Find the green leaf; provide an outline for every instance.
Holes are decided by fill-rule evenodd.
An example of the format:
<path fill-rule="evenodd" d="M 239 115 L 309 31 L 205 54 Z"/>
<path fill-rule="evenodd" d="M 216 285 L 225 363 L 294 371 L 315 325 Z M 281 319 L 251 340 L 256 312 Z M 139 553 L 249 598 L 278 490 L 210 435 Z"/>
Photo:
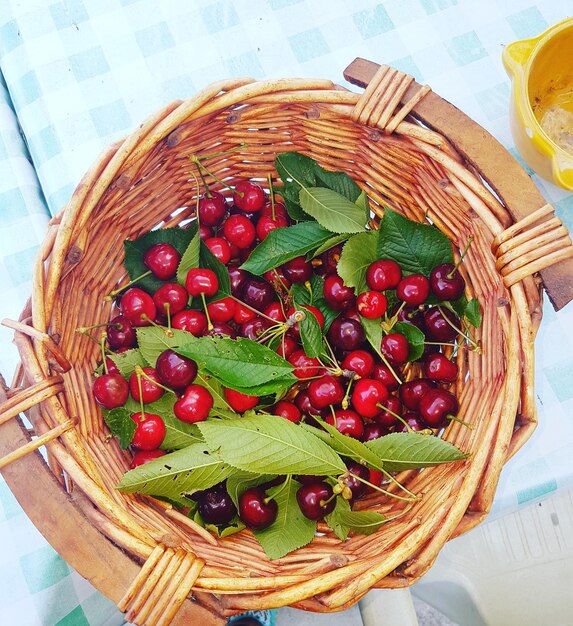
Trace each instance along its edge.
<path fill-rule="evenodd" d="M 257 474 L 238 470 L 227 479 L 226 488 L 237 509 L 239 505 L 239 499 L 243 492 L 252 487 L 258 486 L 274 479 L 277 475 L 267 474 Z"/>
<path fill-rule="evenodd" d="M 420 358 L 424 351 L 424 347 L 425 337 L 423 332 L 417 327 L 412 324 L 405 322 L 396 322 L 393 327 L 392 332 L 396 332 L 405 336 L 408 341 L 409 349 L 408 361 L 414 361 Z"/>
<path fill-rule="evenodd" d="M 275 167 L 279 175 L 284 183 L 293 182 L 300 186 L 312 186 L 316 184 L 316 179 L 317 169 L 315 160 L 298 152 L 280 152 L 275 158 Z"/>
<path fill-rule="evenodd" d="M 294 182 L 285 183 L 285 185 L 280 191 L 284 199 L 288 214 L 291 219 L 298 222 L 312 221 L 312 218 L 303 211 L 299 204 L 299 198 L 300 186 Z"/>
<path fill-rule="evenodd" d="M 336 519 L 337 523 L 351 531 L 358 534 L 369 535 L 377 531 L 387 520 L 382 514 L 372 511 L 361 511 L 341 510 L 338 514 Z"/>
<path fill-rule="evenodd" d="M 328 250 L 341 243 L 347 240 L 350 235 L 346 233 L 342 233 L 344 234 L 331 235 L 331 237 L 325 242 L 315 250 L 314 250 L 312 254 L 312 258 L 315 258 Z"/>
<path fill-rule="evenodd" d="M 296 382 L 296 377 L 292 374 L 293 366 L 269 348 L 248 339 L 240 338 L 234 340 L 226 337 L 213 337 L 208 336 L 199 338 L 192 342 L 177 348 L 177 352 L 196 361 L 200 368 L 206 370 L 215 377 L 225 386 L 233 388 L 255 387 L 273 381 L 277 382 L 277 388 L 282 388 L 286 380 Z"/>
<path fill-rule="evenodd" d="M 338 316 L 340 312 L 333 309 L 329 306 L 324 297 L 324 279 L 314 273 L 310 281 L 311 291 L 308 290 L 305 284 L 299 283 L 294 283 L 291 288 L 291 295 L 298 305 L 312 305 L 319 309 L 324 316 L 324 320 L 323 335 L 327 332 L 333 320 Z"/>
<path fill-rule="evenodd" d="M 291 552 L 304 546 L 311 542 L 315 535 L 317 522 L 304 517 L 297 502 L 296 494 L 301 485 L 289 476 L 284 483 L 268 491 L 267 495 L 275 500 L 278 506 L 277 519 L 268 527 L 261 530 L 255 530 L 252 532 L 270 560 L 280 558 Z"/>
<path fill-rule="evenodd" d="M 353 179 L 347 173 L 340 171 L 330 171 L 323 168 L 317 164 L 315 164 L 316 187 L 325 187 L 343 196 L 355 204 L 363 192 Z M 315 184 L 309 181 L 308 187 Z"/>
<path fill-rule="evenodd" d="M 200 443 L 204 443 L 196 424 L 185 423 L 172 415 L 166 414 L 161 416 L 165 424 L 166 429 L 166 433 L 160 448 L 167 450 L 177 450 L 185 448 L 193 444 Z"/>
<path fill-rule="evenodd" d="M 231 407 L 227 402 L 224 396 L 223 387 L 217 379 L 204 373 L 199 371 L 194 382 L 194 383 L 204 387 L 209 391 L 214 401 L 213 407 L 210 414 L 215 415 L 221 415 L 220 411 L 231 411 Z"/>
<path fill-rule="evenodd" d="M 110 430 L 111 434 L 119 439 L 119 444 L 122 449 L 126 449 L 131 443 L 136 430 L 137 425 L 131 418 L 131 412 L 122 407 L 119 407 L 105 413 L 104 418 Z"/>
<path fill-rule="evenodd" d="M 336 504 L 334 510 L 324 518 L 326 523 L 340 540 L 344 541 L 347 539 L 350 528 L 342 523 L 340 518 L 343 513 L 351 511 L 350 504 L 346 500 L 341 497 L 336 497 Z"/>
<path fill-rule="evenodd" d="M 306 354 L 310 357 L 320 357 L 325 351 L 322 330 L 316 317 L 312 311 L 302 308 L 305 315 L 304 319 L 298 323 L 303 348 Z"/>
<path fill-rule="evenodd" d="M 229 273 L 227 267 L 216 258 L 202 240 L 200 243 L 200 266 L 204 268 L 212 270 L 216 274 L 219 285 L 219 291 L 212 297 L 207 299 L 208 302 L 220 300 L 231 295 L 231 289 Z"/>
<path fill-rule="evenodd" d="M 148 268 L 144 265 L 143 260 L 144 255 L 148 248 L 157 243 L 168 243 L 177 249 L 182 256 L 194 235 L 193 229 L 171 228 L 163 228 L 150 231 L 135 240 L 128 240 L 124 241 L 124 252 L 125 256 L 124 263 L 126 269 L 132 281 L 148 271 Z M 141 279 L 137 282 L 137 286 L 152 293 L 158 289 L 165 282 L 151 274 Z"/>
<path fill-rule="evenodd" d="M 327 432 L 322 431 L 312 426 L 305 424 L 301 424 L 301 426 L 321 439 L 342 456 L 351 458 L 359 463 L 365 463 L 375 469 L 379 470 L 383 470 L 383 464 L 379 457 L 363 443 L 356 439 L 345 435 L 341 433 L 333 426 L 317 417 L 316 418 Z"/>
<path fill-rule="evenodd" d="M 276 416 L 261 414 L 236 420 L 221 422 L 208 420 L 199 424 L 199 429 L 210 447 L 218 452 L 224 460 L 239 469 L 255 473 L 270 473 L 279 475 L 292 474 L 337 475 L 346 471 L 346 467 L 338 455 L 327 445 L 312 434 L 283 418 Z"/>
<path fill-rule="evenodd" d="M 167 328 L 154 326 L 138 327 L 136 330 L 138 340 L 139 350 L 143 359 L 149 367 L 155 367 L 158 356 L 164 351 L 168 349 L 174 349 L 192 342 L 196 339 L 192 334 L 186 331 L 178 329 L 172 329 L 169 332 Z"/>
<path fill-rule="evenodd" d="M 390 258 L 399 263 L 405 274 L 418 273 L 428 276 L 436 265 L 453 262 L 452 246 L 448 238 L 433 225 L 415 222 L 408 219 L 396 212 L 386 208 L 379 227 L 378 258 Z"/>
<path fill-rule="evenodd" d="M 117 367 L 121 375 L 126 378 L 130 377 L 134 370 L 136 365 L 142 366 L 142 367 L 146 365 L 145 361 L 139 349 L 131 349 L 124 352 L 107 354 L 106 357 L 110 358 Z"/>
<path fill-rule="evenodd" d="M 161 496 L 176 501 L 183 495 L 209 488 L 231 476 L 236 470 L 222 460 L 220 456 L 210 451 L 204 443 L 196 443 L 187 447 L 151 461 L 127 472 L 122 478 L 117 488 L 128 493 L 137 493 L 155 496 Z"/>
<path fill-rule="evenodd" d="M 386 470 L 394 472 L 431 466 L 457 461 L 465 459 L 467 455 L 448 442 L 436 436 L 414 433 L 392 433 L 364 444 L 373 451 L 382 461 Z"/>
<path fill-rule="evenodd" d="M 250 387 L 246 387 L 235 385 L 232 388 L 236 391 L 249 395 L 262 397 L 265 396 L 280 393 L 291 388 L 295 381 L 294 381 L 290 377 L 286 378 L 281 378 Z"/>
<path fill-rule="evenodd" d="M 177 271 L 176 281 L 184 286 L 185 284 L 187 274 L 190 269 L 199 267 L 200 263 L 200 243 L 201 243 L 196 220 L 190 224 L 194 227 L 195 234 L 194 235 L 182 256 Z"/>
<path fill-rule="evenodd" d="M 478 328 L 482 322 L 482 318 L 480 304 L 478 300 L 474 298 L 470 300 L 464 310 L 463 316 L 473 327 Z"/>
<path fill-rule="evenodd" d="M 304 255 L 332 238 L 332 233 L 314 221 L 307 221 L 287 227 L 275 229 L 251 252 L 247 260 L 240 268 L 255 274 L 260 275 L 298 256 Z"/>
<path fill-rule="evenodd" d="M 377 251 L 378 239 L 378 233 L 375 231 L 367 231 L 352 236 L 346 243 L 343 248 L 337 268 L 337 272 L 343 280 L 345 285 L 354 288 L 357 295 L 369 289 L 365 278 L 368 267 L 378 259 Z"/>
<path fill-rule="evenodd" d="M 329 189 L 317 187 L 302 187 L 299 196 L 300 204 L 304 211 L 313 217 L 325 228 L 335 233 L 352 233 L 365 231 L 365 222 L 363 210 L 343 196 Z"/>
<path fill-rule="evenodd" d="M 361 208 L 364 212 L 365 221 L 366 223 L 370 220 L 371 214 L 369 200 L 367 195 L 365 191 L 362 191 L 359 197 L 355 200 L 355 204 Z"/>
<path fill-rule="evenodd" d="M 383 331 L 381 326 L 380 319 L 370 319 L 361 317 L 361 323 L 365 331 L 366 337 L 372 347 L 379 356 L 381 355 L 381 344 L 383 335 Z"/>

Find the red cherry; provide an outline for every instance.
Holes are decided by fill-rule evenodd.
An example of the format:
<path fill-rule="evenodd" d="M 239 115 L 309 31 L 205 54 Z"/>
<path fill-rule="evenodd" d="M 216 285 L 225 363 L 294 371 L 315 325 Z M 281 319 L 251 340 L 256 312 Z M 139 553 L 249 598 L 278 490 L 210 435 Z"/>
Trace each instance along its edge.
<path fill-rule="evenodd" d="M 400 383 L 395 377 L 388 366 L 382 363 L 376 363 L 373 369 L 372 378 L 378 380 L 384 384 L 389 391 L 392 391 L 398 389 Z"/>
<path fill-rule="evenodd" d="M 224 239 L 220 237 L 211 237 L 206 239 L 204 243 L 209 249 L 215 258 L 225 265 L 230 262 L 231 256 L 231 249 L 228 242 Z"/>
<path fill-rule="evenodd" d="M 209 238 L 213 236 L 213 229 L 208 226 L 204 224 L 200 224 L 198 230 L 200 240 L 204 241 Z M 185 228 L 189 228 L 190 224 L 186 225 L 188 226 L 182 227 Z"/>
<path fill-rule="evenodd" d="M 204 522 L 208 524 L 225 524 L 231 521 L 235 516 L 237 511 L 232 499 L 225 488 L 223 484 L 220 483 L 210 488 L 202 491 L 198 494 L 194 494 L 195 498 L 198 502 L 197 511 Z"/>
<path fill-rule="evenodd" d="M 399 398 L 390 394 L 382 406 L 386 407 L 374 417 L 375 422 L 386 427 L 390 427 L 395 425 L 400 421 L 396 415 L 401 417 L 402 413 L 402 404 Z"/>
<path fill-rule="evenodd" d="M 272 322 L 259 316 L 253 318 L 240 325 L 239 332 L 241 336 L 256 342 L 272 325 Z"/>
<path fill-rule="evenodd" d="M 365 341 L 365 334 L 364 329 L 360 322 L 350 318 L 339 316 L 332 323 L 328 332 L 328 338 L 330 342 L 334 347 L 344 351 L 352 351 L 358 349 Z"/>
<path fill-rule="evenodd" d="M 312 381 L 308 388 L 309 397 L 313 407 L 320 410 L 329 406 L 339 404 L 343 400 L 345 392 L 344 388 L 338 379 L 330 375 L 325 375 L 318 379 Z"/>
<path fill-rule="evenodd" d="M 322 312 L 317 308 L 311 305 L 303 305 L 297 308 L 300 310 L 304 309 L 310 312 L 316 319 L 321 329 L 323 328 L 324 324 L 324 316 Z M 300 337 L 300 331 L 299 324 L 295 323 L 292 327 L 291 331 L 294 336 Z M 295 308 L 291 307 L 287 313 L 287 317 L 290 318 L 295 314 L 296 310 Z"/>
<path fill-rule="evenodd" d="M 233 197 L 234 204 L 240 209 L 245 212 L 256 212 L 261 211 L 265 203 L 266 197 L 264 190 L 258 185 L 250 181 L 240 181 L 235 186 Z"/>
<path fill-rule="evenodd" d="M 354 350 L 346 355 L 342 363 L 342 368 L 356 373 L 362 378 L 369 378 L 374 370 L 375 363 L 374 358 L 371 353 L 365 350 Z"/>
<path fill-rule="evenodd" d="M 457 379 L 459 370 L 457 364 L 451 361 L 445 356 L 439 353 L 435 353 L 428 356 L 424 364 L 424 372 L 427 378 L 434 381 L 448 383 L 454 382 Z"/>
<path fill-rule="evenodd" d="M 322 264 L 319 268 L 325 275 L 334 274 L 336 273 L 338 264 L 342 251 L 342 243 L 327 250 L 321 254 L 321 258 Z"/>
<path fill-rule="evenodd" d="M 213 405 L 213 397 L 206 388 L 196 384 L 191 384 L 185 389 L 181 398 L 175 402 L 173 409 L 175 416 L 182 421 L 189 423 L 204 421 L 207 417 Z"/>
<path fill-rule="evenodd" d="M 293 403 L 285 400 L 281 400 L 270 410 L 275 415 L 280 416 L 292 422 L 296 422 L 300 421 L 301 417 L 301 412 L 297 406 Z"/>
<path fill-rule="evenodd" d="M 381 348 L 381 352 L 391 365 L 400 365 L 407 362 L 410 350 L 408 341 L 406 337 L 399 333 L 392 333 L 387 335 L 382 339 Z"/>
<path fill-rule="evenodd" d="M 247 305 L 259 311 L 263 311 L 267 306 L 273 302 L 276 297 L 272 287 L 267 281 L 255 278 L 248 278 L 245 282 L 240 296 L 242 301 Z"/>
<path fill-rule="evenodd" d="M 111 359 L 110 357 L 106 357 L 105 360 L 105 368 L 107 368 L 107 374 L 120 374 L 119 370 L 116 365 Z"/>
<path fill-rule="evenodd" d="M 421 398 L 418 410 L 423 421 L 429 428 L 443 428 L 448 422 L 449 417 L 457 415 L 459 409 L 459 405 L 456 397 L 450 392 L 444 389 L 431 389 Z"/>
<path fill-rule="evenodd" d="M 399 397 L 404 406 L 410 410 L 417 411 L 418 409 L 421 398 L 431 389 L 435 388 L 435 383 L 425 378 L 420 378 L 409 381 L 402 384 L 399 389 Z"/>
<path fill-rule="evenodd" d="M 255 240 L 256 236 L 256 232 L 255 227 L 251 221 L 244 215 L 230 215 L 224 223 L 223 226 L 223 232 L 226 239 L 231 243 L 235 245 L 241 250 L 249 248 Z"/>
<path fill-rule="evenodd" d="M 200 198 L 198 210 L 199 219 L 202 226 L 217 226 L 222 223 L 227 211 L 227 205 L 225 197 L 218 192 L 210 192 L 209 196 L 205 195 Z"/>
<path fill-rule="evenodd" d="M 318 520 L 329 514 L 334 508 L 337 500 L 333 496 L 333 491 L 331 486 L 324 482 L 320 482 L 301 486 L 297 492 L 297 501 L 304 516 L 312 520 Z"/>
<path fill-rule="evenodd" d="M 163 457 L 166 453 L 165 451 L 157 448 L 153 450 L 135 450 L 132 460 L 130 464 L 130 469 L 134 469 L 134 468 L 149 462 L 157 458 Z"/>
<path fill-rule="evenodd" d="M 396 288 L 402 277 L 402 270 L 396 261 L 389 259 L 381 259 L 372 263 L 368 268 L 366 274 L 366 283 L 370 289 L 378 291 L 383 291 Z"/>
<path fill-rule="evenodd" d="M 281 267 L 278 267 L 273 269 L 269 270 L 262 275 L 264 279 L 268 281 L 279 293 L 281 289 L 290 289 L 291 283 L 286 277 Z"/>
<path fill-rule="evenodd" d="M 426 428 L 420 416 L 414 412 L 410 411 L 405 413 L 402 417 L 405 423 L 400 425 L 396 427 L 396 432 L 401 432 L 420 431 Z"/>
<path fill-rule="evenodd" d="M 362 437 L 364 430 L 364 422 L 358 413 L 349 409 L 340 409 L 335 411 L 334 415 L 331 414 L 326 416 L 326 422 L 334 426 L 342 434 L 358 439 Z"/>
<path fill-rule="evenodd" d="M 251 309 L 239 302 L 235 301 L 236 302 L 235 311 L 233 316 L 233 320 L 235 323 L 240 325 L 253 319 L 257 317 L 257 313 Z"/>
<path fill-rule="evenodd" d="M 278 506 L 276 501 L 267 497 L 262 487 L 252 487 L 243 492 L 239 499 L 239 516 L 248 528 L 260 530 L 269 526 L 275 521 L 278 511 Z"/>
<path fill-rule="evenodd" d="M 172 327 L 180 330 L 184 330 L 190 333 L 196 337 L 203 336 L 207 329 L 207 318 L 203 312 L 194 310 L 186 309 L 176 314 L 172 319 Z"/>
<path fill-rule="evenodd" d="M 307 379 L 322 375 L 324 372 L 324 368 L 316 358 L 308 357 L 303 350 L 296 350 L 287 359 L 290 364 L 295 368 L 293 372 L 296 377 L 300 379 Z"/>
<path fill-rule="evenodd" d="M 214 271 L 204 268 L 193 268 L 188 271 L 186 279 L 185 286 L 189 294 L 194 297 L 200 296 L 202 294 L 208 297 L 214 296 L 218 292 L 219 286 L 217 276 Z"/>
<path fill-rule="evenodd" d="M 430 284 L 427 278 L 421 274 L 411 274 L 400 281 L 397 287 L 396 293 L 399 299 L 411 306 L 417 306 L 423 304 L 429 296 L 430 290 Z"/>
<path fill-rule="evenodd" d="M 155 369 L 157 377 L 162 384 L 176 391 L 182 390 L 189 385 L 195 380 L 197 373 L 197 364 L 193 360 L 178 354 L 171 349 L 167 349 L 158 356 Z"/>
<path fill-rule="evenodd" d="M 387 299 L 384 294 L 376 291 L 368 291 L 359 295 L 357 299 L 357 307 L 359 314 L 368 319 L 376 319 L 384 315 L 387 309 Z"/>
<path fill-rule="evenodd" d="M 177 283 L 166 283 L 157 289 L 153 296 L 153 300 L 156 306 L 158 315 L 167 316 L 168 309 L 171 317 L 184 309 L 187 305 L 189 299 L 189 295 L 186 289 L 181 285 Z"/>
<path fill-rule="evenodd" d="M 281 303 L 277 301 L 273 302 L 264 309 L 263 313 L 267 316 L 278 322 L 282 322 L 286 321 L 286 318 L 283 307 Z"/>
<path fill-rule="evenodd" d="M 256 229 L 256 234 L 260 241 L 265 240 L 269 233 L 278 228 L 287 227 L 289 223 L 287 218 L 281 215 L 276 215 L 274 219 L 270 216 L 262 215 L 257 222 Z"/>
<path fill-rule="evenodd" d="M 112 373 L 108 373 L 96 378 L 93 387 L 93 392 L 95 400 L 102 406 L 107 409 L 113 409 L 124 405 L 128 398 L 129 392 L 128 382 L 120 374 Z"/>
<path fill-rule="evenodd" d="M 161 444 L 165 436 L 166 430 L 164 421 L 159 415 L 151 413 L 144 413 L 138 412 L 131 415 L 131 418 L 137 425 L 131 444 L 132 446 L 141 450 L 153 450 L 158 448 Z"/>
<path fill-rule="evenodd" d="M 388 432 L 387 428 L 383 425 L 376 422 L 372 422 L 365 425 L 363 434 L 360 441 L 366 442 L 385 436 Z"/>
<path fill-rule="evenodd" d="M 259 403 L 260 397 L 246 394 L 229 388 L 224 388 L 224 395 L 227 402 L 233 410 L 239 413 L 242 413 L 255 407 Z"/>
<path fill-rule="evenodd" d="M 461 297 L 465 289 L 465 282 L 454 265 L 448 263 L 444 263 L 433 268 L 430 274 L 430 285 L 432 293 L 440 300 L 447 301 L 456 300 Z"/>
<path fill-rule="evenodd" d="M 303 283 L 310 280 L 313 274 L 312 265 L 309 261 L 307 261 L 305 256 L 300 256 L 294 258 L 283 265 L 282 269 L 287 279 L 292 283 Z"/>
<path fill-rule="evenodd" d="M 228 265 L 228 271 L 230 280 L 231 292 L 234 297 L 239 297 L 246 281 L 249 276 L 247 272 L 241 269 L 235 265 Z"/>
<path fill-rule="evenodd" d="M 288 220 L 288 213 L 285 204 L 281 202 L 275 201 L 274 204 L 274 218 L 280 216 Z M 265 216 L 273 218 L 273 203 L 269 200 L 267 200 L 260 213 L 261 217 Z"/>
<path fill-rule="evenodd" d="M 178 266 L 181 259 L 180 253 L 171 245 L 167 243 L 157 243 L 148 248 L 144 254 L 143 260 L 144 264 L 155 276 L 161 280 L 170 280 L 176 275 Z"/>
<path fill-rule="evenodd" d="M 132 396 L 138 403 L 141 399 L 145 405 L 157 400 L 163 395 L 164 391 L 159 385 L 160 381 L 154 368 L 146 367 L 141 369 L 146 376 L 140 375 L 141 385 L 141 394 L 140 392 L 137 373 L 133 372 L 130 377 L 129 382 L 129 388 Z"/>
<path fill-rule="evenodd" d="M 133 326 L 145 326 L 150 325 L 150 320 L 155 319 L 157 311 L 152 297 L 141 289 L 133 287 L 127 290 L 120 299 L 120 309 L 122 314 L 130 321 Z"/>
<path fill-rule="evenodd" d="M 459 318 L 453 313 L 445 308 L 441 310 L 437 307 L 432 307 L 424 312 L 424 323 L 428 336 L 431 340 L 443 343 L 451 342 L 455 340 L 458 334 L 459 322 Z"/>
<path fill-rule="evenodd" d="M 347 486 L 351 489 L 353 499 L 358 499 L 366 494 L 368 487 L 364 481 L 368 481 L 370 474 L 368 468 L 354 461 L 347 462 L 347 465 L 349 475 L 345 481 Z"/>
<path fill-rule="evenodd" d="M 233 339 L 235 339 L 237 336 L 236 330 L 228 324 L 223 322 L 214 322 L 211 330 L 207 334 L 211 336 L 227 336 Z"/>
<path fill-rule="evenodd" d="M 294 339 L 287 335 L 283 335 L 280 341 L 280 343 L 276 351 L 283 358 L 288 360 L 291 355 L 300 348 L 299 344 Z"/>
<path fill-rule="evenodd" d="M 359 415 L 366 418 L 372 418 L 381 411 L 380 406 L 385 404 L 389 394 L 387 388 L 379 381 L 375 379 L 362 379 L 356 382 L 352 395 L 352 405 Z"/>
<path fill-rule="evenodd" d="M 377 487 L 381 486 L 384 475 L 381 471 L 369 468 L 369 482 Z M 375 489 L 369 488 L 370 491 L 374 491 Z"/>
<path fill-rule="evenodd" d="M 209 303 L 207 306 L 207 311 L 212 322 L 221 322 L 225 323 L 230 321 L 234 316 L 237 304 L 235 300 L 229 296 L 218 301 Z"/>
<path fill-rule="evenodd" d="M 330 274 L 324 279 L 323 294 L 325 299 L 330 307 L 336 310 L 342 310 L 347 309 L 353 306 L 355 301 L 355 297 L 354 290 L 350 287 L 345 286 L 342 278 L 335 274 Z"/>
<path fill-rule="evenodd" d="M 114 317 L 106 327 L 108 345 L 112 351 L 115 351 L 124 348 L 131 348 L 137 346 L 137 337 L 133 326 L 127 317 L 119 315 Z"/>

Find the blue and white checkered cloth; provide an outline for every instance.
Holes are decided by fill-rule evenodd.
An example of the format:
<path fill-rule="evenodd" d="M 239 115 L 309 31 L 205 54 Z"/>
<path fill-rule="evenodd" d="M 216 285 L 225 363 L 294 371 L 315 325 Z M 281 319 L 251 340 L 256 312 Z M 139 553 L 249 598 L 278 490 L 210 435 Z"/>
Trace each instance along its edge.
<path fill-rule="evenodd" d="M 17 318 L 30 292 L 31 263 L 50 217 L 65 205 L 78 181 L 100 152 L 114 140 L 132 131 L 146 116 L 174 98 L 186 98 L 213 81 L 230 76 L 275 77 L 280 76 L 323 77 L 342 83 L 342 71 L 357 55 L 390 64 L 417 77 L 489 130 L 516 156 L 508 124 L 509 81 L 501 65 L 501 46 L 515 40 L 533 36 L 573 12 L 572 0 L 382 0 L 242 0 L 40 0 L 36 2 L 0 1 L 0 287 L 3 295 L 1 317 Z M 114 607 L 74 574 L 33 529 L 4 484 L 0 482 L 0 581 L 1 623 L 29 626 L 63 624 L 101 626 L 122 623 Z M 503 471 L 493 513 L 504 514 L 524 503 L 573 483 L 573 306 L 555 314 L 548 304 L 536 343 L 536 389 L 541 424 L 533 437 Z M 566 225 L 573 228 L 573 196 L 531 175 Z M 0 372 L 10 373 L 17 357 L 7 330 L 0 330 Z"/>

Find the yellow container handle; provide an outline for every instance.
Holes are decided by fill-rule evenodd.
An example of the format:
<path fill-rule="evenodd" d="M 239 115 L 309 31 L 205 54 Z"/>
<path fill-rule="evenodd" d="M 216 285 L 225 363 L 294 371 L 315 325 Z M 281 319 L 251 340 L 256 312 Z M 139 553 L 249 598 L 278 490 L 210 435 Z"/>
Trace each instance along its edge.
<path fill-rule="evenodd" d="M 552 157 L 552 171 L 555 181 L 563 188 L 567 190 L 573 191 L 573 156 L 570 156 L 561 149 L 557 149 Z"/>
<path fill-rule="evenodd" d="M 526 64 L 533 50 L 540 40 L 544 37 L 546 33 L 544 33 L 538 37 L 516 41 L 505 46 L 502 53 L 502 60 L 508 74 L 515 76 L 521 75 Z"/>

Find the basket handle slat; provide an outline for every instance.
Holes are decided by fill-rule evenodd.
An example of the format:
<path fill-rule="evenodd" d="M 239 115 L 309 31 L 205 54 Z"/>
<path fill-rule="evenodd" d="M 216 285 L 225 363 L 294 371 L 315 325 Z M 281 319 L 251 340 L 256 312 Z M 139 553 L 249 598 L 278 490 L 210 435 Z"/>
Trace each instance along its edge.
<path fill-rule="evenodd" d="M 546 201 L 521 166 L 493 136 L 454 106 L 430 90 L 418 101 L 411 112 L 415 117 L 432 129 L 444 135 L 465 159 L 475 167 L 501 199 L 515 222 L 519 222 L 546 205 Z M 559 310 L 573 299 L 573 257 L 561 254 L 562 258 L 553 265 L 538 270 L 554 309 Z M 344 71 L 345 80 L 361 87 L 366 87 L 377 73 L 380 66 L 374 62 L 358 57 Z M 401 102 L 405 103 L 417 94 L 422 87 L 414 80 L 404 94 Z"/>

